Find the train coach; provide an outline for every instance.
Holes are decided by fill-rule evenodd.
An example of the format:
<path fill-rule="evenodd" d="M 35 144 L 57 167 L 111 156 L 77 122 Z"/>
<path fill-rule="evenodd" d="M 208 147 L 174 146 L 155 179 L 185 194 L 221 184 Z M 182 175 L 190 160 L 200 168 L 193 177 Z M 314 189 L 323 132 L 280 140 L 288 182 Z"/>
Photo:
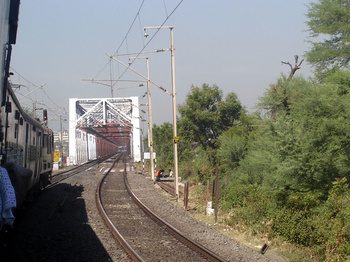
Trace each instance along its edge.
<path fill-rule="evenodd" d="M 22 172 L 26 169 L 31 171 L 30 180 L 28 177 L 28 189 L 36 188 L 41 189 L 48 184 L 52 171 L 53 137 L 53 131 L 45 126 L 47 122 L 47 114 L 45 113 L 44 121 L 40 121 L 39 119 L 35 119 L 23 110 L 10 85 L 8 85 L 6 103 L 4 110 L 1 113 L 1 119 L 4 119 L 5 124 L 3 127 L 4 139 L 4 143 L 3 153 L 5 153 L 7 157 L 7 166 L 12 165 L 23 167 Z M 21 174 L 13 174 L 16 175 L 23 175 Z"/>
<path fill-rule="evenodd" d="M 52 160 L 53 132 L 36 119 L 30 116 L 21 106 L 12 89 L 9 79 L 11 74 L 10 69 L 12 46 L 16 43 L 20 0 L 0 0 L 0 106 L 0 158 L 3 162 L 7 158 L 6 168 L 10 176 L 12 184 L 16 191 L 17 206 L 21 204 L 27 192 L 31 189 L 44 187 L 48 183 L 48 179 L 52 171 Z"/>

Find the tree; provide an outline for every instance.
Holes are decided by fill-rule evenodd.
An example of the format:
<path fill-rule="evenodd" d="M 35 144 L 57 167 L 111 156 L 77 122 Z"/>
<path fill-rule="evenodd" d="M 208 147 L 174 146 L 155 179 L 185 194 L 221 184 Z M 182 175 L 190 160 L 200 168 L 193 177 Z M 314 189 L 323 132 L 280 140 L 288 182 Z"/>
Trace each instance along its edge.
<path fill-rule="evenodd" d="M 162 126 L 153 125 L 153 134 L 154 150 L 157 154 L 157 163 L 159 164 L 159 168 L 162 169 L 169 168 L 167 167 L 173 166 L 173 160 L 174 156 L 173 151 L 173 126 L 170 122 L 166 122 L 161 125 Z"/>
<path fill-rule="evenodd" d="M 339 92 L 339 87 L 347 86 L 349 73 L 336 74 L 325 79 L 325 85 L 313 85 L 305 83 L 298 87 L 303 82 L 296 78 L 287 82 L 291 85 L 289 91 L 294 91 L 290 93 L 289 106 L 289 113 L 281 110 L 274 120 L 266 123 L 257 139 L 250 146 L 249 152 L 240 163 L 242 173 L 247 173 L 252 177 L 258 177 L 263 174 L 264 184 L 274 187 L 283 191 L 285 187 L 294 192 L 302 192 L 317 191 L 326 196 L 336 177 L 349 177 L 350 146 L 348 142 L 350 135 L 350 107 L 348 94 Z M 271 101 L 270 98 L 263 101 Z"/>
<path fill-rule="evenodd" d="M 217 139 L 222 132 L 226 130 L 238 119 L 243 109 L 243 108 L 236 95 L 233 92 L 227 95 L 226 100 L 222 101 L 223 93 L 216 85 L 210 86 L 207 84 L 203 84 L 202 87 L 191 86 L 191 92 L 187 96 L 186 102 L 183 105 L 179 106 L 179 110 L 181 117 L 179 124 L 179 131 L 181 138 L 193 142 L 198 142 L 205 149 L 215 149 L 217 146 Z"/>
<path fill-rule="evenodd" d="M 282 114 L 289 113 L 290 107 L 294 100 L 298 99 L 304 95 L 304 93 L 309 92 L 311 83 L 306 80 L 302 77 L 287 78 L 283 76 L 279 79 L 278 79 L 276 84 L 272 84 L 270 87 L 260 99 L 258 106 L 259 109 L 264 111 L 267 115 L 273 119 L 275 119 L 278 114 Z"/>
<path fill-rule="evenodd" d="M 307 16 L 309 19 L 307 23 L 310 33 L 310 38 L 315 38 L 318 42 L 309 41 L 312 45 L 311 50 L 306 53 L 307 59 L 315 68 L 316 72 L 319 76 L 324 75 L 324 73 L 348 66 L 350 59 L 350 1 L 346 0 L 319 0 L 313 3 L 309 3 Z"/>
<path fill-rule="evenodd" d="M 257 114 L 253 114 L 241 113 L 239 121 L 235 122 L 232 126 L 219 137 L 220 146 L 218 150 L 218 156 L 220 160 L 220 170 L 229 173 L 234 172 L 237 167 L 239 167 L 239 163 L 244 157 L 247 150 L 248 144 L 248 140 L 252 131 L 261 124 L 261 118 Z"/>
<path fill-rule="evenodd" d="M 298 55 L 293 56 L 295 57 L 295 62 L 294 67 L 288 62 L 280 61 L 283 63 L 281 64 L 286 64 L 290 66 L 291 70 L 290 74 L 288 78 L 289 79 L 291 79 L 293 77 L 297 70 L 299 70 L 301 67 L 302 62 L 303 64 L 304 59 L 302 59 L 298 64 L 298 57 L 299 59 Z"/>

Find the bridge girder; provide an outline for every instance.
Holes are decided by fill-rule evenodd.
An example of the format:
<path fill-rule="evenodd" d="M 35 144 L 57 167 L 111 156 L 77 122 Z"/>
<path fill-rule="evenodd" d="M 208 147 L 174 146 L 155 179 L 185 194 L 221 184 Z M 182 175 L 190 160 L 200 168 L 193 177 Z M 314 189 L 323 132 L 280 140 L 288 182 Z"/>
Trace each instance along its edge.
<path fill-rule="evenodd" d="M 85 132 L 101 138 L 118 146 L 125 146 L 129 148 L 128 152 L 130 152 L 135 161 L 140 161 L 141 157 L 140 144 L 141 140 L 140 135 L 140 124 L 138 102 L 138 97 L 129 97 L 127 98 L 102 98 L 80 99 L 70 99 L 70 153 L 72 149 L 75 152 L 75 130 L 81 130 Z M 74 156 L 74 154 L 69 154 Z"/>

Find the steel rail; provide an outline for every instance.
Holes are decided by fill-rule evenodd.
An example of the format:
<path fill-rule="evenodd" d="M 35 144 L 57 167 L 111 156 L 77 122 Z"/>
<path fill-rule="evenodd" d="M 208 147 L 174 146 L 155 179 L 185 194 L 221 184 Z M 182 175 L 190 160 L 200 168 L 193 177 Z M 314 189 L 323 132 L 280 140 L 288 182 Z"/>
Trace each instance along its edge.
<path fill-rule="evenodd" d="M 112 156 L 107 156 L 102 158 L 101 158 L 87 162 L 83 164 L 68 170 L 55 174 L 51 179 L 53 178 L 57 179 L 55 178 L 62 176 L 62 177 L 57 180 L 46 186 L 43 190 L 47 190 L 53 187 L 59 183 L 81 172 L 87 168 L 91 168 L 91 167 L 104 161 L 111 157 Z"/>
<path fill-rule="evenodd" d="M 83 163 L 82 165 L 78 165 L 68 169 L 69 170 L 64 170 L 51 175 L 51 178 L 62 175 L 66 173 L 70 172 L 79 168 L 86 165 L 87 166 L 92 163 L 91 167 L 92 166 L 93 166 L 95 162 L 101 163 L 102 162 L 109 158 L 114 157 L 112 156 L 116 154 L 112 154 L 107 156 L 95 159 L 88 162 Z"/>
<path fill-rule="evenodd" d="M 174 196 L 176 196 L 176 192 L 175 187 L 172 186 L 166 183 L 162 182 L 157 182 L 155 183 L 165 191 L 171 195 Z M 183 195 L 184 193 L 181 191 L 179 191 L 179 195 Z"/>
<path fill-rule="evenodd" d="M 124 249 L 130 256 L 133 260 L 142 262 L 144 261 L 140 255 L 135 251 L 121 234 L 110 219 L 109 218 L 103 205 L 102 200 L 101 194 L 102 186 L 105 180 L 105 179 L 110 172 L 114 166 L 116 162 L 120 161 L 122 155 L 119 155 L 115 160 L 112 165 L 111 167 L 106 173 L 98 185 L 96 191 L 96 203 L 102 217 L 104 221 L 108 227 L 111 231 L 113 235 L 122 246 Z"/>
<path fill-rule="evenodd" d="M 168 228 L 173 235 L 175 237 L 180 241 L 190 248 L 191 248 L 199 253 L 203 256 L 212 261 L 223 262 L 227 260 L 225 260 L 214 253 L 200 244 L 186 236 L 181 231 L 177 229 L 161 218 L 153 212 L 145 205 L 140 200 L 131 189 L 127 177 L 126 165 L 126 161 L 124 161 L 124 182 L 128 192 L 133 199 L 140 208 L 144 210 L 144 212 L 150 216 L 153 220 L 159 224 L 164 225 Z"/>

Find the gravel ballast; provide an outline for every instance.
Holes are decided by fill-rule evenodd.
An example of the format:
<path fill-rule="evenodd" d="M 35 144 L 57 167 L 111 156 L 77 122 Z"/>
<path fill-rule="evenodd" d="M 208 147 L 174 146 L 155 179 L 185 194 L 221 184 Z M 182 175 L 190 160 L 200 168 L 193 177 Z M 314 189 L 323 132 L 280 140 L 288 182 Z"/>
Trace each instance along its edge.
<path fill-rule="evenodd" d="M 12 234 L 12 239 L 6 248 L 2 247 L 0 255 L 0 261 L 119 261 L 131 261 L 119 244 L 109 232 L 98 212 L 95 201 L 96 188 L 104 173 L 107 169 L 107 164 L 101 164 L 73 177 L 47 191 L 42 192 L 33 202 L 29 202 L 16 218 L 16 224 Z M 152 210 L 175 227 L 196 241 L 229 261 L 288 261 L 282 257 L 269 255 L 269 249 L 265 255 L 247 247 L 240 243 L 229 238 L 207 225 L 192 218 L 189 213 L 180 208 L 152 182 L 149 177 L 130 171 L 128 175 L 130 186 L 138 197 Z"/>

